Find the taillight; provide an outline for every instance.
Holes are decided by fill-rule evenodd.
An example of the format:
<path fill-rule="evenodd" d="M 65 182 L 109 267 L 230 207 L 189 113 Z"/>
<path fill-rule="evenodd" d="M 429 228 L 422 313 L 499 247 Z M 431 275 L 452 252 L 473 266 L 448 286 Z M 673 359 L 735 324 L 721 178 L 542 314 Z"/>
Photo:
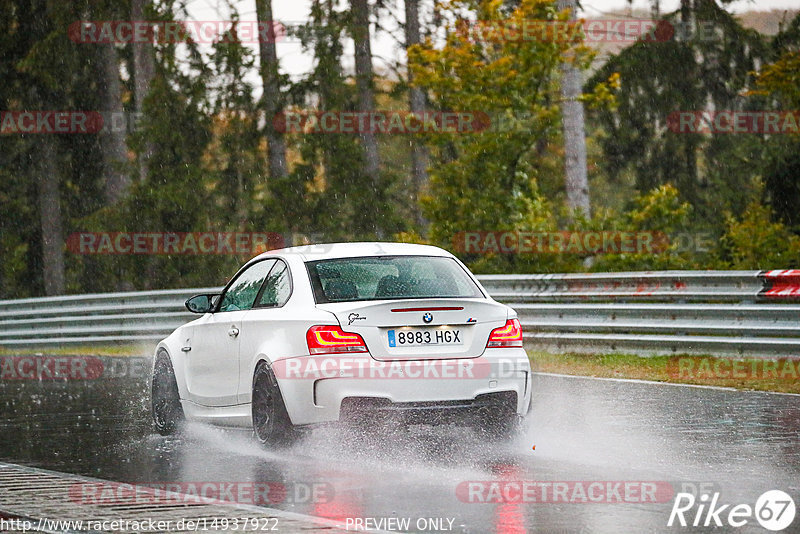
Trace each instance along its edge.
<path fill-rule="evenodd" d="M 358 334 L 354 333 L 344 332 L 339 326 L 313 326 L 307 331 L 306 338 L 310 355 L 321 354 L 352 353 L 367 352 L 367 348 L 363 338 Z"/>
<path fill-rule="evenodd" d="M 506 322 L 504 327 L 494 329 L 491 333 L 487 344 L 487 348 L 511 347 L 523 347 L 523 342 L 522 331 L 520 323 L 518 319 L 511 319 Z"/>

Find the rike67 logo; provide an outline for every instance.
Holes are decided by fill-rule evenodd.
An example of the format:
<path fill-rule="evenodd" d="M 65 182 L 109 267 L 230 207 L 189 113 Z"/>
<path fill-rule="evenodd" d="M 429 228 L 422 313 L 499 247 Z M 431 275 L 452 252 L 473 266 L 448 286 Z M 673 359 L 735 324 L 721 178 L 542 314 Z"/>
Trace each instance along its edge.
<path fill-rule="evenodd" d="M 780 490 L 769 490 L 758 497 L 754 507 L 749 504 L 719 504 L 720 492 L 715 492 L 711 497 L 703 493 L 698 499 L 692 493 L 677 493 L 667 526 L 718 527 L 740 527 L 746 525 L 754 518 L 764 528 L 770 531 L 782 531 L 791 525 L 795 517 L 796 509 L 793 499 L 786 493 Z"/>

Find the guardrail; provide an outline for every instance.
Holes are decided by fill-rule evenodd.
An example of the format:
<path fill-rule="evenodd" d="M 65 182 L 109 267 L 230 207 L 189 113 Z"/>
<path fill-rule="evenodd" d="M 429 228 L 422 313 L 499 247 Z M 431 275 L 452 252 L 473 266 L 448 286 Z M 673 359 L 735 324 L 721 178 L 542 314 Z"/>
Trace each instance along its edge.
<path fill-rule="evenodd" d="M 193 294 L 218 292 L 221 288 L 197 288 L 188 289 L 96 294 L 0 301 L 0 346 L 40 346 L 132 342 L 152 343 L 161 339 L 179 326 L 196 317 L 184 307 L 185 300 Z"/>
<path fill-rule="evenodd" d="M 528 343 L 548 350 L 585 352 L 696 353 L 800 356 L 800 270 L 784 271 L 682 271 L 525 275 L 485 275 L 478 278 L 493 297 L 514 307 L 519 314 Z M 194 317 L 184 307 L 184 301 L 192 294 L 214 292 L 220 288 L 191 289 L 101 294 L 0 301 L 0 347 L 45 347 L 57 345 L 139 343 L 152 344 Z"/>

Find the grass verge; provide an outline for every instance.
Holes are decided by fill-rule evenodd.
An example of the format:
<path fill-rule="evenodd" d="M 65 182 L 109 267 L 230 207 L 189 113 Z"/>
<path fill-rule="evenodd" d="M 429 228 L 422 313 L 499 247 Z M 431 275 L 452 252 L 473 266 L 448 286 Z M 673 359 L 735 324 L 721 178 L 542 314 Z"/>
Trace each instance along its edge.
<path fill-rule="evenodd" d="M 637 379 L 675 383 L 694 384 L 734 388 L 744 390 L 768 391 L 800 394 L 800 360 L 790 360 L 774 358 L 732 358 L 691 355 L 663 356 L 643 356 L 616 353 L 603 355 L 566 353 L 560 354 L 529 350 L 533 371 L 595 377 Z"/>
<path fill-rule="evenodd" d="M 38 354 L 58 356 L 73 355 L 116 356 L 149 356 L 154 353 L 155 343 L 151 346 L 131 344 L 131 345 L 120 344 L 118 345 L 111 345 L 71 346 L 32 348 L 0 348 L 0 356 L 34 355 Z"/>

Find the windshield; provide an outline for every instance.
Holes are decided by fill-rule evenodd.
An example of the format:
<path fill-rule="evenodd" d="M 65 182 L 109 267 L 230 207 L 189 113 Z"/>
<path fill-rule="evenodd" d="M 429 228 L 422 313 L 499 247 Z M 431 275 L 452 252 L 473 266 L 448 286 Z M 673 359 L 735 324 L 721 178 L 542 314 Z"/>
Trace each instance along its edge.
<path fill-rule="evenodd" d="M 380 256 L 381 257 L 335 259 L 308 262 L 307 267 L 311 278 L 315 299 L 318 304 L 324 303 L 372 300 L 426 298 L 485 297 L 479 287 L 454 259 L 445 257 L 407 256 Z"/>

